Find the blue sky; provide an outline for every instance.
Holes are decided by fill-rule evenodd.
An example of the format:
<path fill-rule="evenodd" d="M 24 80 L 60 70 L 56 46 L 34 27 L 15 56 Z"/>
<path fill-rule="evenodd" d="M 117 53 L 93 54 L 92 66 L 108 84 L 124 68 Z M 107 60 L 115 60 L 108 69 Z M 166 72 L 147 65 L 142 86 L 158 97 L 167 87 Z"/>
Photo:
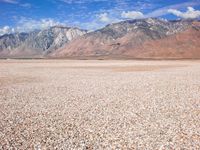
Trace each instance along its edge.
<path fill-rule="evenodd" d="M 0 0 L 0 34 L 17 31 L 28 31 L 36 29 L 46 28 L 50 26 L 58 25 L 75 26 L 79 27 L 84 29 L 93 30 L 100 28 L 108 24 L 128 19 L 135 19 L 151 17 L 156 17 L 168 19 L 189 18 L 200 18 L 200 0 Z"/>

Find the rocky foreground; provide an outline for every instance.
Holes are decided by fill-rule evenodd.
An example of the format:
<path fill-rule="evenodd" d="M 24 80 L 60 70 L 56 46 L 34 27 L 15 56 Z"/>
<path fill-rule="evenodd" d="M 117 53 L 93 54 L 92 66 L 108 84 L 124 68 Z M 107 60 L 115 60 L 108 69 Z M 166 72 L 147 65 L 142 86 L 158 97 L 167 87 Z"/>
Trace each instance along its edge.
<path fill-rule="evenodd" d="M 106 149 L 166 149 L 200 149 L 200 61 L 77 61 L 55 60 L 0 60 L 0 149 Z"/>

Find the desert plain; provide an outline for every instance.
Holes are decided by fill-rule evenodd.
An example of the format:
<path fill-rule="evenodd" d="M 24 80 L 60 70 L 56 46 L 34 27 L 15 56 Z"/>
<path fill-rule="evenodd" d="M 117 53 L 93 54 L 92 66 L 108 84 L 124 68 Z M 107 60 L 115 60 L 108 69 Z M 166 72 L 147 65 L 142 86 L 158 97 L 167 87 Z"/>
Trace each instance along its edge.
<path fill-rule="evenodd" d="M 38 150 L 49 149 L 135 149 L 139 150 L 147 149 L 151 150 L 182 149 L 200 149 L 200 60 L 90 60 L 34 60 L 0 60 L 0 149 L 34 149 Z"/>

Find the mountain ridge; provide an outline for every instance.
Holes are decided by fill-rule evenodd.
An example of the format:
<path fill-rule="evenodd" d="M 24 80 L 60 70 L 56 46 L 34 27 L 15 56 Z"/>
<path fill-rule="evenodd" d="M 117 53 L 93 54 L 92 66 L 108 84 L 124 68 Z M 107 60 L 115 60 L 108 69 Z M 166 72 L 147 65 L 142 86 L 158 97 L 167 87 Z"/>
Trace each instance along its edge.
<path fill-rule="evenodd" d="M 116 57 L 129 58 L 127 57 L 134 58 L 146 58 L 147 56 L 138 55 L 142 52 L 140 49 L 145 42 L 150 41 L 154 41 L 164 39 L 168 37 L 182 32 L 191 27 L 194 21 L 195 20 L 185 20 L 169 21 L 151 18 L 146 19 L 130 20 L 112 24 L 98 30 L 84 35 L 64 46 L 65 47 L 58 50 L 54 53 L 49 55 L 56 58 L 63 57 L 109 57 L 111 58 Z M 165 49 L 165 47 L 160 47 L 161 49 Z M 164 58 L 167 56 L 158 56 Z M 176 51 L 176 49 L 173 50 Z"/>
<path fill-rule="evenodd" d="M 24 57 L 28 56 L 31 57 L 54 58 L 83 58 L 90 57 L 111 58 L 111 59 L 115 57 L 120 58 L 174 58 L 193 58 L 197 56 L 200 58 L 200 54 L 199 45 L 200 41 L 199 32 L 199 20 L 188 19 L 178 20 L 170 20 L 172 21 L 154 18 L 148 18 L 146 19 L 139 19 L 122 21 L 117 23 L 110 24 L 100 29 L 90 32 L 78 28 L 59 26 L 55 26 L 45 30 L 35 31 L 28 33 L 17 33 L 15 38 L 13 35 L 6 35 L 12 37 L 10 41 L 8 40 L 6 44 L 2 44 L 2 35 L 0 38 L 0 57 Z M 184 51 L 189 53 L 180 55 L 180 49 L 185 49 Z M 2 47 L 3 46 L 7 48 L 5 51 Z M 195 41 L 191 39 L 195 36 Z M 16 37 L 20 37 L 24 37 L 19 39 Z M 185 41 L 188 45 L 186 47 Z M 170 56 L 167 51 L 171 53 Z"/>
<path fill-rule="evenodd" d="M 84 34 L 88 31 L 75 28 L 59 26 L 54 26 L 44 30 L 37 30 L 27 33 L 21 33 L 9 34 L 1 36 L 0 37 L 0 57 L 27 57 L 25 56 L 32 57 L 42 57 L 61 47 L 65 44 L 78 37 L 78 36 L 82 36 Z M 18 35 L 23 35 L 21 36 Z"/>

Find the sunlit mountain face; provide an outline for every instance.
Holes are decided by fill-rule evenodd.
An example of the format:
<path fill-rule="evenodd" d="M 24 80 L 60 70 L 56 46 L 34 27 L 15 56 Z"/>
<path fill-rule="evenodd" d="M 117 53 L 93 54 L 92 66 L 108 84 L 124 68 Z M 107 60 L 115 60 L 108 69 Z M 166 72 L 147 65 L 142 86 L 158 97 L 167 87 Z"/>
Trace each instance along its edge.
<path fill-rule="evenodd" d="M 189 19 L 185 19 L 173 21 L 164 20 L 162 19 L 149 18 L 145 19 L 138 19 L 123 21 L 117 23 L 113 23 L 102 28 L 91 32 L 91 31 L 84 30 L 77 28 L 58 26 L 51 27 L 47 29 L 33 31 L 25 33 L 16 33 L 6 34 L 0 37 L 0 57 L 3 58 L 42 58 L 65 58 L 72 57 L 80 58 L 89 57 L 112 58 L 166 58 L 164 59 L 173 58 L 200 58 L 200 54 L 199 50 L 200 44 L 200 22 L 197 20 Z"/>
<path fill-rule="evenodd" d="M 20 0 L 0 0 L 0 57 L 40 57 L 44 58 L 49 57 L 104 57 L 147 58 L 151 57 L 160 58 L 200 58 L 198 50 L 199 46 L 199 29 L 200 7 L 200 0 L 189 1 L 185 0 L 176 0 L 172 2 L 160 0 L 138 0 L 134 1 L 130 0 L 75 0 L 50 0 L 36 1 L 30 0 L 26 1 Z M 172 41 L 169 43 L 166 41 Z"/>

